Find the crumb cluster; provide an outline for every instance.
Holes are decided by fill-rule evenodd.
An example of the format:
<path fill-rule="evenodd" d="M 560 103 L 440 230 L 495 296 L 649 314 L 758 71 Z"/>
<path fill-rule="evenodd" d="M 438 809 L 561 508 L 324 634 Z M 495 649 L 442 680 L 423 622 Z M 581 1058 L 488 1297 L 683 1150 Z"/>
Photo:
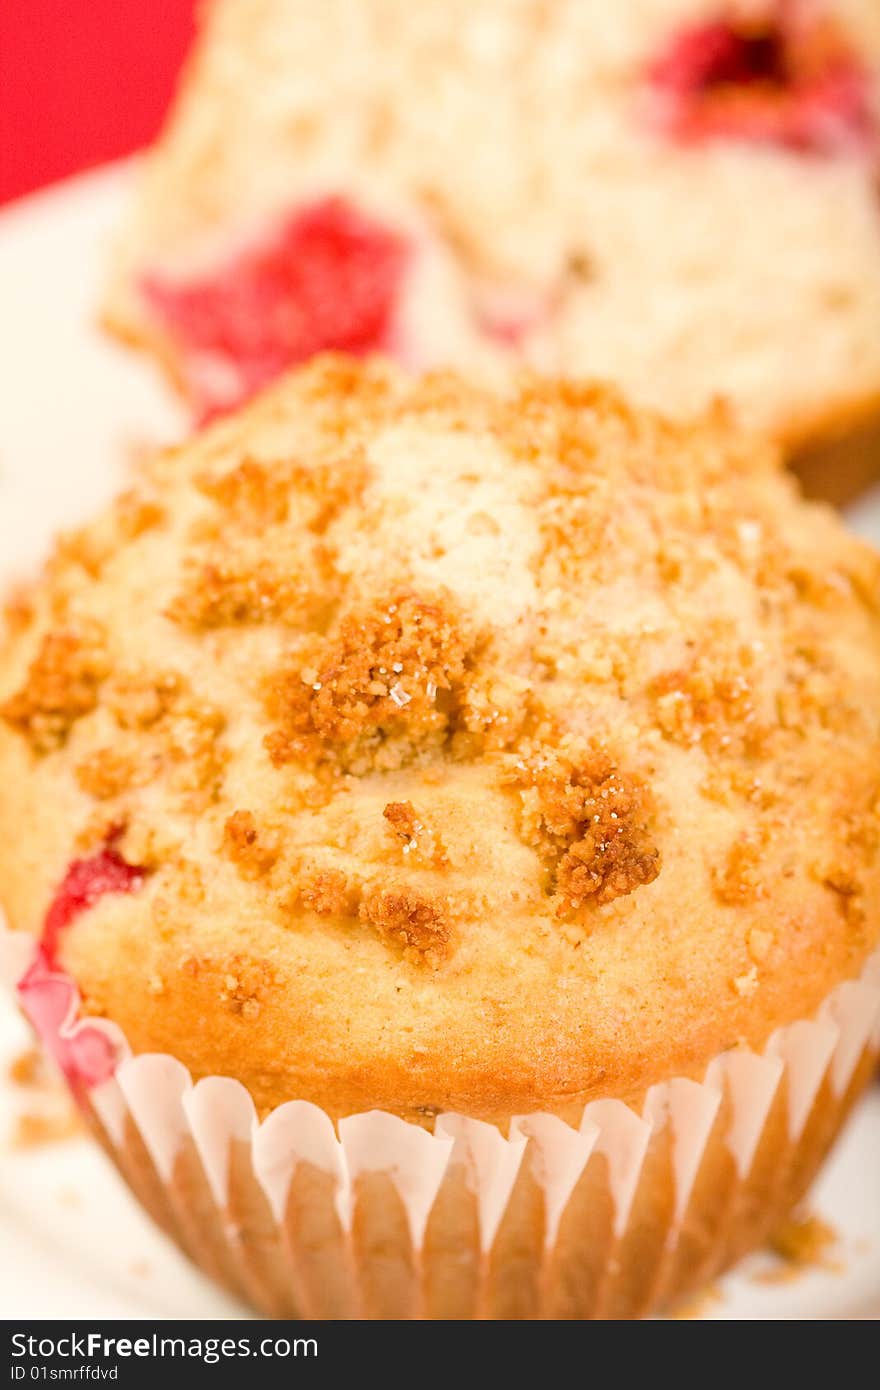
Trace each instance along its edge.
<path fill-rule="evenodd" d="M 448 863 L 448 856 L 441 837 L 416 810 L 411 801 L 387 803 L 383 811 L 383 815 L 395 840 L 399 844 L 403 856 L 414 862 L 419 862 L 443 869 Z"/>
<path fill-rule="evenodd" d="M 661 870 L 661 855 L 650 835 L 651 802 L 646 786 L 638 779 L 619 770 L 604 749 L 592 748 L 575 764 L 563 758 L 541 754 L 522 763 L 515 774 L 522 791 L 524 821 L 531 839 L 548 865 L 549 889 L 559 916 L 571 915 L 591 900 L 601 906 L 654 881 Z"/>
<path fill-rule="evenodd" d="M 225 824 L 223 846 L 224 851 L 246 878 L 259 879 L 269 872 L 277 861 L 281 851 L 280 836 L 277 831 L 258 828 L 254 815 L 248 810 L 238 810 L 229 817 Z"/>
<path fill-rule="evenodd" d="M 317 760 L 331 755 L 346 770 L 366 772 L 372 766 L 400 766 L 428 744 L 439 749 L 456 719 L 480 640 L 466 631 L 459 616 L 444 598 L 404 592 L 380 599 L 344 617 L 335 633 L 305 646 L 290 667 L 273 678 L 267 686 L 267 708 L 280 726 L 267 736 L 267 747 L 276 766 L 294 760 Z"/>
<path fill-rule="evenodd" d="M 0 712 L 7 721 L 22 732 L 36 753 L 46 753 L 63 745 L 76 721 L 94 710 L 98 702 L 99 689 L 110 669 L 103 631 L 97 622 L 81 622 L 77 627 L 51 630 L 43 637 L 37 654 L 30 664 L 26 683 L 4 703 Z"/>

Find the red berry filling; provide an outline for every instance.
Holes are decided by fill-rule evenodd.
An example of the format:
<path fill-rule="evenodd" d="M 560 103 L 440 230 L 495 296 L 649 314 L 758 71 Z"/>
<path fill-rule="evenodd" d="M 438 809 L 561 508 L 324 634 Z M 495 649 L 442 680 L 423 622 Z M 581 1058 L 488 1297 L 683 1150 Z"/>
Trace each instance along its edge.
<path fill-rule="evenodd" d="M 648 80 L 663 100 L 659 118 L 665 130 L 686 143 L 724 137 L 773 144 L 810 154 L 873 151 L 877 137 L 867 70 L 831 21 L 807 17 L 796 5 L 779 3 L 761 23 L 723 18 L 681 31 L 648 68 Z"/>
<path fill-rule="evenodd" d="M 94 1086 L 109 1078 L 115 1066 L 116 1056 L 112 1040 L 99 1028 L 83 1024 L 73 1030 L 76 996 L 74 983 L 56 972 L 58 941 L 61 932 L 106 894 L 135 892 L 144 882 L 145 871 L 126 862 L 114 847 L 115 835 L 111 835 L 104 847 L 94 855 L 71 863 L 46 914 L 41 940 L 33 963 L 19 982 L 18 991 L 22 1007 L 64 1073 L 74 1085 Z"/>
<path fill-rule="evenodd" d="M 145 878 L 145 870 L 127 863 L 113 846 L 112 838 L 104 848 L 89 858 L 72 861 L 57 891 L 44 920 L 41 948 L 47 962 L 54 965 L 60 933 L 82 913 L 90 908 L 103 896 L 113 893 L 130 893 L 140 888 Z"/>
<path fill-rule="evenodd" d="M 370 219 L 342 198 L 331 197 L 294 212 L 263 240 L 244 249 L 213 274 L 181 284 L 153 275 L 143 281 L 144 294 L 185 357 L 192 390 L 201 406 L 203 418 L 236 407 L 288 367 L 324 350 L 339 350 L 358 356 L 390 347 L 401 283 L 410 251 L 404 239 Z"/>

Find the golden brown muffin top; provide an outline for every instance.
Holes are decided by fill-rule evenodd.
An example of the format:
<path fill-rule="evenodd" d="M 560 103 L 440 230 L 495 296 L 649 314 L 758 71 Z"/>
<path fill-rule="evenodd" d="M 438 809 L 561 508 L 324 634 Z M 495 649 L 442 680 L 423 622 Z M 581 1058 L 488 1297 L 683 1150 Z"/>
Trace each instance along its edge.
<path fill-rule="evenodd" d="M 14 926 L 38 934 L 71 866 L 109 855 L 139 870 L 126 891 L 83 897 L 52 946 L 82 987 L 87 1008 L 120 1021 L 137 1050 L 172 1050 L 198 1074 L 226 1072 L 248 1083 L 261 1107 L 302 1095 L 340 1113 L 377 1104 L 413 1116 L 452 1106 L 491 1117 L 542 1107 L 564 1114 L 593 1095 L 632 1094 L 674 1072 L 698 1072 L 715 1052 L 812 1012 L 838 980 L 855 974 L 879 935 L 880 562 L 825 510 L 801 502 L 770 450 L 732 433 L 718 415 L 688 428 L 635 412 L 602 387 L 528 379 L 507 399 L 442 375 L 414 384 L 387 366 L 327 358 L 292 376 L 248 410 L 151 462 L 133 490 L 93 525 L 61 541 L 38 586 L 12 609 L 0 674 L 0 891 Z"/>

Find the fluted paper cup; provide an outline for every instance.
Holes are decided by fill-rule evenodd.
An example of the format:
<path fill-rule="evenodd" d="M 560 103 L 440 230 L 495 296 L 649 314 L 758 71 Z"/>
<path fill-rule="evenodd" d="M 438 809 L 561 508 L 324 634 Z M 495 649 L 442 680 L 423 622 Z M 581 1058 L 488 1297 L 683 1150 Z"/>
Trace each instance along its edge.
<path fill-rule="evenodd" d="M 577 1129 L 546 1113 L 513 1117 L 506 1132 L 461 1114 L 440 1114 L 430 1130 L 378 1110 L 352 1115 L 335 1124 L 317 1105 L 293 1099 L 260 1119 L 245 1087 L 226 1077 L 192 1078 L 181 1061 L 164 1054 L 133 1056 L 120 1029 L 108 1021 L 80 1017 L 78 992 L 72 979 L 35 961 L 33 943 L 0 927 L 0 953 L 27 1015 L 64 1074 L 94 1132 L 148 1212 L 200 1268 L 242 1299 L 269 1316 L 332 1319 L 617 1319 L 643 1316 L 706 1281 L 770 1234 L 805 1192 L 880 1053 L 880 953 L 872 958 L 860 979 L 839 985 L 815 1016 L 777 1030 L 761 1053 L 740 1048 L 714 1058 L 701 1080 L 675 1078 L 650 1088 L 638 1107 L 610 1097 L 587 1104 Z"/>

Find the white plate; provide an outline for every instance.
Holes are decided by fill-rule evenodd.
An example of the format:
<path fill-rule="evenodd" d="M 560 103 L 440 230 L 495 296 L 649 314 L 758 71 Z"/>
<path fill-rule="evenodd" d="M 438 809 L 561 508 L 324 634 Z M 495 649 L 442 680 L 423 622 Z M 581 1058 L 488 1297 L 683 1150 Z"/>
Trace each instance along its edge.
<path fill-rule="evenodd" d="M 106 242 L 125 198 L 130 168 L 118 165 L 61 186 L 0 213 L 0 574 L 4 580 L 27 571 L 43 553 L 54 530 L 83 518 L 118 486 L 132 446 L 171 439 L 184 428 L 182 416 L 151 369 L 104 339 L 92 325 Z M 0 1307 L 5 1318 L 162 1318 L 243 1316 L 243 1311 L 199 1277 L 142 1214 L 99 1151 L 85 1139 L 16 1151 L 3 1141 L 23 1100 L 20 1089 L 0 1083 Z M 757 1282 L 762 1256 L 723 1282 L 721 1298 L 705 1315 L 725 1319 L 880 1318 L 880 1091 L 877 1087 L 855 1118 L 815 1191 L 812 1205 L 839 1233 L 840 1273 L 812 1270 L 792 1282 L 770 1285 Z M 8 1000 L 0 998 L 0 1072 L 26 1040 L 25 1028 Z M 880 542 L 880 492 L 853 513 L 852 520 L 863 533 Z"/>

